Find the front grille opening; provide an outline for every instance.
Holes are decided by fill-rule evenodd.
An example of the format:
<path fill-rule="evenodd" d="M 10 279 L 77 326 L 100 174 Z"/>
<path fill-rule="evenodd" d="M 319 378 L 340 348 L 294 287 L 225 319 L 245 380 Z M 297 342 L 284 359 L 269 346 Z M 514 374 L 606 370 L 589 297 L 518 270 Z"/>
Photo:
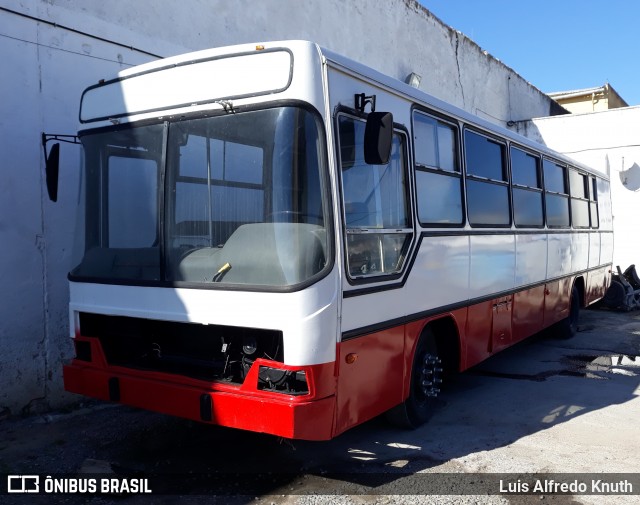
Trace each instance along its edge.
<path fill-rule="evenodd" d="M 210 381 L 223 381 L 241 385 L 255 359 L 260 358 L 283 362 L 283 332 L 272 330 L 162 321 L 127 317 L 80 313 L 81 336 L 97 338 L 101 343 L 108 364 L 132 368 L 169 373 Z"/>

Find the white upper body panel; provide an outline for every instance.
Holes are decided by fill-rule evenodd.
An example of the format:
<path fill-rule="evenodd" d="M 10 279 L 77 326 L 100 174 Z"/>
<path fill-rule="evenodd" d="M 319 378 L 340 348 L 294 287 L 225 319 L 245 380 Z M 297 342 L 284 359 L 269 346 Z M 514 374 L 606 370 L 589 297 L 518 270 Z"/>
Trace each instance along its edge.
<path fill-rule="evenodd" d="M 193 323 L 279 330 L 283 332 L 285 356 L 284 363 L 291 365 L 305 365 L 331 362 L 335 360 L 335 343 L 338 331 L 337 300 L 338 293 L 335 272 L 316 283 L 312 288 L 288 293 L 270 293 L 246 291 L 150 287 L 70 282 L 70 309 L 71 321 L 77 321 L 76 313 L 81 312 Z"/>

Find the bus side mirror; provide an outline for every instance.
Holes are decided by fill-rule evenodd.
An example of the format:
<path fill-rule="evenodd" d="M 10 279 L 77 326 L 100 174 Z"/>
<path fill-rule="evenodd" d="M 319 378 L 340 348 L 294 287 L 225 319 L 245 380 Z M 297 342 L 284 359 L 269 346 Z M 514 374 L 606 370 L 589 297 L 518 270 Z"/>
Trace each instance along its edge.
<path fill-rule="evenodd" d="M 47 134 L 43 132 L 41 136 L 41 141 L 44 153 L 47 192 L 49 197 L 52 202 L 57 202 L 58 193 L 59 169 L 60 149 L 60 142 L 75 144 L 80 144 L 78 137 L 74 135 L 51 134 Z M 59 141 L 52 145 L 50 152 L 47 155 L 47 142 L 55 140 Z"/>
<path fill-rule="evenodd" d="M 393 115 L 389 112 L 370 112 L 367 118 L 364 137 L 364 159 L 367 164 L 382 165 L 389 163 L 391 151 L 393 135 Z"/>
<path fill-rule="evenodd" d="M 46 155 L 46 146 L 45 149 L 45 164 L 46 184 L 49 198 L 53 202 L 57 202 L 58 192 L 59 166 L 60 150 L 60 143 L 54 143 L 48 155 Z"/>

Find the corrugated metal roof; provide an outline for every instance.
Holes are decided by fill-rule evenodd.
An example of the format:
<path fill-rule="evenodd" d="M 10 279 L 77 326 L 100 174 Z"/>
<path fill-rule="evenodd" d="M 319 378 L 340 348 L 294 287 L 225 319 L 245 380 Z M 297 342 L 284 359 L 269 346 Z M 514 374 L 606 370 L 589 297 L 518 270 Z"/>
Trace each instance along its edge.
<path fill-rule="evenodd" d="M 547 95 L 555 101 L 559 101 L 567 99 L 574 98 L 596 94 L 601 94 L 610 99 L 613 97 L 617 98 L 623 106 L 628 106 L 628 104 L 608 82 L 601 86 L 581 89 L 548 93 Z"/>
<path fill-rule="evenodd" d="M 575 96 L 586 95 L 591 94 L 595 92 L 604 92 L 607 86 L 603 84 L 603 86 L 594 87 L 574 90 L 563 91 L 547 93 L 547 95 L 555 99 L 561 99 L 567 96 Z"/>

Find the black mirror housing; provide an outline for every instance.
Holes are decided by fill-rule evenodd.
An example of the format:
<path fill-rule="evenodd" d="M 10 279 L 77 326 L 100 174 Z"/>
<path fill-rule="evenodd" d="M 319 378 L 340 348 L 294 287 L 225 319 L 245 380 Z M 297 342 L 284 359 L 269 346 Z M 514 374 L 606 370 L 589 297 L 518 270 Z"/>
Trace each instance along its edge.
<path fill-rule="evenodd" d="M 45 158 L 45 164 L 46 184 L 49 198 L 53 202 L 57 202 L 58 192 L 59 166 L 60 150 L 60 144 L 58 143 L 53 144 L 49 153 Z"/>
<path fill-rule="evenodd" d="M 366 164 L 383 165 L 389 162 L 391 151 L 393 135 L 393 115 L 389 112 L 370 112 L 367 118 L 364 137 L 364 156 Z"/>
<path fill-rule="evenodd" d="M 60 142 L 75 144 L 80 144 L 79 138 L 75 135 L 49 134 L 42 132 L 41 137 L 41 141 L 44 154 L 46 181 L 48 196 L 52 202 L 56 202 L 58 195 L 59 169 L 60 151 Z M 47 155 L 47 143 L 53 140 L 59 141 L 52 145 L 50 152 Z"/>

